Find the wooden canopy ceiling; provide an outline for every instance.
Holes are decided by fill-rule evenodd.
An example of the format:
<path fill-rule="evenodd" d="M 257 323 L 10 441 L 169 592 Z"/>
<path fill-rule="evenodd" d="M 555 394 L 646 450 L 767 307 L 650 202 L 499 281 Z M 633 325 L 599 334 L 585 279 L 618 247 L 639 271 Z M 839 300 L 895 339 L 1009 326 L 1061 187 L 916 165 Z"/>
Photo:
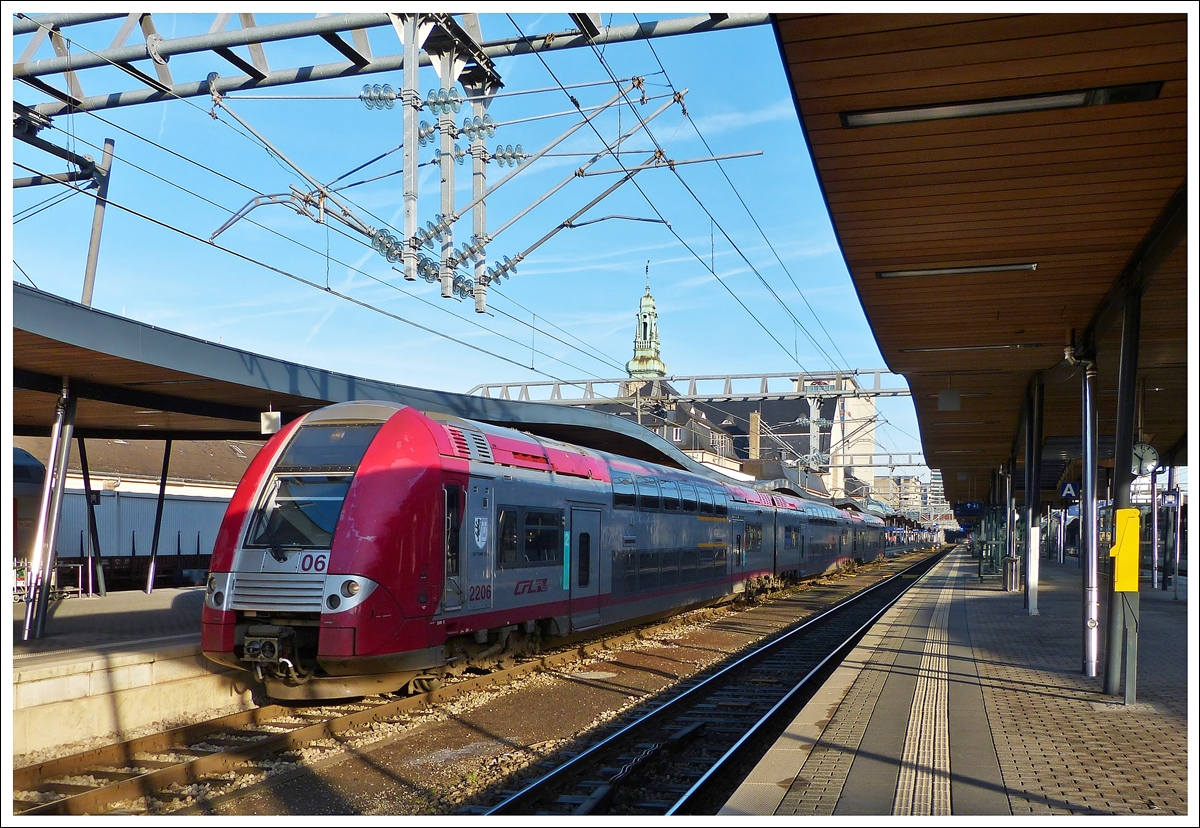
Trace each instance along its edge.
<path fill-rule="evenodd" d="M 781 14 L 773 18 L 797 107 L 841 250 L 888 367 L 906 377 L 913 393 L 926 460 L 941 472 L 951 502 L 987 499 L 995 471 L 1013 457 L 1023 462 L 1022 411 L 1030 381 L 1040 371 L 1045 383 L 1043 497 L 1055 497 L 1081 442 L 1081 369 L 1064 362 L 1064 347 L 1074 342 L 1096 355 L 1101 445 L 1111 447 L 1116 415 L 1117 357 L 1126 291 L 1142 291 L 1138 418 L 1141 438 L 1155 445 L 1163 459 L 1186 463 L 1187 397 L 1187 20 L 1185 15 L 1050 14 L 1046 15 L 823 15 Z M 989 114 L 918 111 L 923 107 L 981 102 L 1017 111 L 1030 96 L 1092 91 L 1082 106 Z M 1036 263 L 1036 269 L 945 275 L 879 276 L 890 272 Z M 958 390 L 960 410 L 939 410 L 938 391 Z M 884 112 L 864 119 L 896 122 L 864 125 L 850 114 Z"/>

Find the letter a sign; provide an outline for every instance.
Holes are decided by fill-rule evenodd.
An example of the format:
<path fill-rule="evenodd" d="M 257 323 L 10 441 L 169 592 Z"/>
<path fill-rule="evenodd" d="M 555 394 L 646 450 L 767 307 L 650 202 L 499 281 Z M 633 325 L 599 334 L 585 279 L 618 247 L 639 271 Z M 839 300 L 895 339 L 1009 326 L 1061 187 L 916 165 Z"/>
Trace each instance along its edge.
<path fill-rule="evenodd" d="M 1069 481 L 1062 483 L 1060 491 L 1060 497 L 1063 499 L 1079 499 L 1079 484 L 1076 482 Z"/>

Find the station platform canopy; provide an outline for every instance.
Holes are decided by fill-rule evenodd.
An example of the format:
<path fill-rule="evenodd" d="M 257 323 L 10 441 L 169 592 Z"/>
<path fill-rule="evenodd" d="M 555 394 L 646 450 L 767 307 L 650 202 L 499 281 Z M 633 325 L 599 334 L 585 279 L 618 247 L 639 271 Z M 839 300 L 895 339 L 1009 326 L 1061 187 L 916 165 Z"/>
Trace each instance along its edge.
<path fill-rule="evenodd" d="M 493 399 L 412 387 L 353 376 L 281 360 L 190 337 L 82 305 L 51 294 L 13 284 L 13 431 L 16 436 L 42 436 L 50 434 L 64 376 L 78 401 L 73 434 L 80 437 L 166 440 L 261 439 L 261 412 L 280 411 L 283 423 L 328 404 L 357 400 L 383 400 L 527 431 L 541 436 L 711 475 L 710 471 L 655 434 L 612 415 L 571 407 Z"/>
<path fill-rule="evenodd" d="M 1036 375 L 1044 384 L 1044 449 L 1040 486 L 1051 499 L 1081 453 L 1083 360 L 1096 363 L 1101 456 L 1112 457 L 1123 312 L 1130 297 L 1141 297 L 1136 439 L 1155 445 L 1164 464 L 1185 465 L 1188 399 L 1188 20 L 1186 14 L 871 14 L 774 14 L 773 24 L 813 163 L 845 261 L 886 364 L 910 383 L 927 464 L 942 471 L 946 497 L 950 502 L 985 500 L 998 467 L 1022 462 L 1025 401 Z"/>

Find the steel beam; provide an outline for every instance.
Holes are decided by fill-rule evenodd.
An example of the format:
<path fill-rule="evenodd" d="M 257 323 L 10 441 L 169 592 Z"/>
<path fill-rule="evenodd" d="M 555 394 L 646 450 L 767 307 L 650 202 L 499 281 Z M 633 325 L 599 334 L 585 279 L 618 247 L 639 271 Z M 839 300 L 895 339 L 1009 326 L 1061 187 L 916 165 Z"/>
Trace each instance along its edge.
<path fill-rule="evenodd" d="M 731 14 L 724 20 L 715 20 L 705 15 L 605 28 L 594 41 L 574 30 L 492 41 L 481 44 L 481 53 L 489 59 L 536 53 L 713 31 L 721 31 L 768 24 L 771 16 L 767 13 Z M 163 41 L 155 50 L 164 57 L 260 43 L 390 25 L 388 14 L 346 14 L 307 20 Z M 265 88 L 321 80 L 359 76 L 403 70 L 404 54 L 374 57 L 369 65 L 360 65 L 361 57 L 350 61 L 272 71 L 259 80 L 250 74 L 222 79 L 214 86 L 216 92 Z M 96 95 L 73 102 L 42 103 L 32 108 L 42 115 L 53 116 L 76 110 L 92 111 L 211 94 L 206 80 L 172 84 L 169 91 L 147 89 Z M 146 44 L 71 56 L 71 60 L 58 58 L 15 64 L 14 79 L 30 81 L 51 95 L 55 92 L 36 79 L 40 76 L 152 58 Z M 428 56 L 421 57 L 421 65 L 429 65 Z"/>

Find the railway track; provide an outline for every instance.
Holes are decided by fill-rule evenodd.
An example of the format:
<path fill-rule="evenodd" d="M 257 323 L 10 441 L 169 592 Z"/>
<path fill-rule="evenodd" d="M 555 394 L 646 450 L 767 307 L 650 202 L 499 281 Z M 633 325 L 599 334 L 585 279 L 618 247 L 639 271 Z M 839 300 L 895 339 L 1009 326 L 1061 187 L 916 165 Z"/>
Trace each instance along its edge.
<path fill-rule="evenodd" d="M 13 770 L 13 813 L 22 815 L 187 813 L 194 810 L 196 803 L 218 803 L 286 777 L 298 768 L 338 754 L 360 737 L 368 737 L 378 725 L 404 723 L 416 712 L 454 700 L 469 693 L 500 686 L 537 671 L 556 670 L 601 651 L 620 648 L 679 624 L 725 615 L 724 608 L 690 612 L 659 623 L 582 642 L 501 670 L 459 679 L 429 692 L 411 696 L 372 696 L 339 705 L 270 705 Z"/>
<path fill-rule="evenodd" d="M 492 806 L 471 810 L 489 815 L 639 815 L 713 814 L 783 729 L 868 628 L 925 572 L 944 556 L 940 554 L 926 559 L 780 634 L 718 672 L 699 677 L 670 699 L 642 712 L 639 718 Z"/>

